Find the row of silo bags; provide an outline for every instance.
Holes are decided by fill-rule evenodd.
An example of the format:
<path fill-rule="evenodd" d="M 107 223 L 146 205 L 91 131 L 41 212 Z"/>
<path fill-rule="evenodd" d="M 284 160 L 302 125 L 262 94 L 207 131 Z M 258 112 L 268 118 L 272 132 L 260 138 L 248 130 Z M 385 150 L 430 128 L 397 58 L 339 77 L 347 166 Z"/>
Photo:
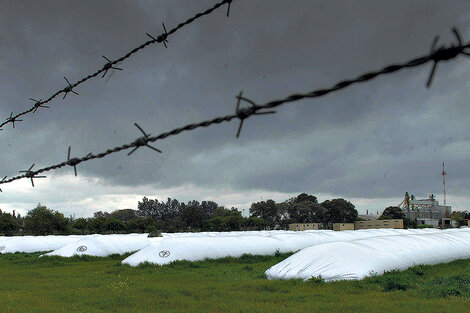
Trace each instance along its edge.
<path fill-rule="evenodd" d="M 52 251 L 47 255 L 57 255 L 67 257 L 83 254 L 98 256 L 106 256 L 116 253 L 121 254 L 136 251 L 148 245 L 150 241 L 147 234 L 127 234 L 125 235 L 81 235 L 59 236 L 52 235 L 48 236 L 24 236 L 0 237 L 0 254 L 11 253 L 30 253 Z"/>
<path fill-rule="evenodd" d="M 9 253 L 30 253 L 50 251 L 54 251 L 51 255 L 59 255 L 68 257 L 77 254 L 104 256 L 116 253 L 124 253 L 133 252 L 139 250 L 147 245 L 151 242 L 161 240 L 162 237 L 148 238 L 148 234 L 128 234 L 122 235 L 118 234 L 106 235 L 93 234 L 95 235 L 70 235 L 66 236 L 60 235 L 34 236 L 12 236 L 10 237 L 0 236 L 0 254 Z M 254 234 L 262 236 L 267 236 L 273 233 L 285 231 L 252 231 L 247 232 L 210 232 L 188 233 L 163 233 L 163 238 L 200 237 L 229 236 L 239 236 L 245 234 Z M 91 252 L 99 250 L 99 252 Z"/>
<path fill-rule="evenodd" d="M 198 261 L 208 258 L 237 257 L 243 254 L 264 255 L 271 255 L 277 252 L 299 252 L 266 271 L 266 276 L 270 279 L 280 279 L 321 277 L 327 281 L 342 279 L 359 279 L 375 273 L 379 274 L 392 269 L 402 269 L 419 264 L 432 264 L 451 261 L 456 259 L 469 257 L 470 229 L 459 229 L 441 231 L 434 229 L 412 230 L 373 229 L 356 231 L 305 231 L 301 232 L 277 231 L 214 233 L 181 233 L 155 238 L 148 238 L 146 234 L 110 235 L 19 237 L 0 237 L 0 253 L 13 252 L 30 252 L 55 250 L 46 254 L 67 257 L 78 255 L 104 256 L 138 251 L 121 262 L 133 266 L 146 262 L 162 265 L 178 260 Z"/>
<path fill-rule="evenodd" d="M 452 229 L 424 234 L 415 234 L 396 236 L 386 236 L 365 238 L 351 241 L 326 242 L 305 248 L 281 262 L 268 269 L 265 273 L 268 279 L 300 279 L 307 280 L 313 278 L 321 278 L 326 281 L 361 279 L 373 275 L 380 275 L 387 271 L 396 269 L 403 270 L 416 265 L 429 265 L 449 262 L 459 259 L 470 258 L 470 229 Z"/>
<path fill-rule="evenodd" d="M 224 235 L 216 236 L 184 236 L 168 238 L 152 243 L 122 261 L 122 263 L 134 266 L 146 262 L 161 265 L 167 264 L 177 260 L 183 260 L 194 261 L 227 257 L 238 257 L 244 254 L 261 255 L 273 255 L 277 252 L 296 252 L 310 246 L 322 243 L 338 241 L 349 241 L 366 238 L 385 236 L 397 236 L 411 233 L 416 234 L 440 232 L 434 229 L 414 230 L 390 229 L 368 229 L 370 230 L 346 231 L 307 231 L 297 232 L 281 231 L 266 233 L 260 233 L 252 232 L 248 235 L 243 234 L 228 236 Z"/>
<path fill-rule="evenodd" d="M 0 253 L 12 253 L 21 252 L 28 253 L 50 251 L 47 255 L 56 255 L 66 257 L 77 255 L 84 255 L 103 256 L 133 252 L 150 245 L 154 248 L 162 241 L 166 247 L 166 251 L 174 251 L 172 257 L 166 259 L 163 263 L 156 261 L 157 264 L 166 264 L 170 260 L 178 260 L 187 259 L 181 249 L 192 255 L 199 255 L 198 259 L 223 257 L 228 256 L 236 256 L 244 253 L 259 254 L 274 254 L 276 250 L 285 251 L 297 251 L 303 248 L 317 243 L 335 240 L 351 240 L 379 235 L 395 235 L 410 232 L 406 230 L 385 230 L 344 231 L 339 233 L 325 230 L 316 230 L 300 232 L 282 231 L 218 232 L 184 233 L 163 233 L 163 237 L 149 238 L 147 234 L 104 235 L 64 236 L 26 236 L 0 237 Z M 189 250 L 184 247 L 189 241 L 194 248 Z M 224 242 L 228 245 L 221 245 L 217 242 Z M 234 247 L 235 251 L 230 251 L 230 247 Z M 256 243 L 255 245 L 249 244 L 243 242 Z M 203 254 L 201 247 L 207 252 Z M 286 246 L 285 241 L 291 242 Z M 271 238 L 263 240 L 257 238 Z M 200 253 L 193 253 L 197 249 Z"/>
<path fill-rule="evenodd" d="M 85 236 L 77 236 L 73 235 L 67 236 L 57 236 L 51 235 L 49 236 L 20 236 L 4 237 L 0 237 L 0 254 L 9 253 L 31 253 L 38 252 L 55 250 L 60 248 L 66 245 L 75 242 L 87 237 Z"/>

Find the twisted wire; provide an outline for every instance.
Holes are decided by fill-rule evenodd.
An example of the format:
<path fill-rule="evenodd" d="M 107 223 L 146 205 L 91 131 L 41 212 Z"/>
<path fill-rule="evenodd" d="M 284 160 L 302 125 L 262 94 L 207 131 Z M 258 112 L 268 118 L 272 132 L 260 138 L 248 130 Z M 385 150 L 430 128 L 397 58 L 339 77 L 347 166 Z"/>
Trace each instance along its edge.
<path fill-rule="evenodd" d="M 120 69 L 113 66 L 124 61 L 136 53 L 150 45 L 156 43 L 163 43 L 166 47 L 167 37 L 177 32 L 177 31 L 190 24 L 202 17 L 210 14 L 222 6 L 226 4 L 228 5 L 227 12 L 227 17 L 229 12 L 231 4 L 233 0 L 223 0 L 212 7 L 204 11 L 199 13 L 179 24 L 168 32 L 165 30 L 161 35 L 154 37 L 149 35 L 152 39 L 131 50 L 123 56 L 113 61 L 110 60 L 103 56 L 108 62 L 103 67 L 92 74 L 86 76 L 72 84 L 64 77 L 68 84 L 66 87 L 57 91 L 48 98 L 44 100 L 37 100 L 31 99 L 36 102 L 31 108 L 17 114 L 8 118 L 4 122 L 0 123 L 0 130 L 7 124 L 22 121 L 17 119 L 20 117 L 30 113 L 35 113 L 39 107 L 49 108 L 44 105 L 50 102 L 60 94 L 64 93 L 64 98 L 70 91 L 78 95 L 73 89 L 78 86 L 91 79 L 96 77 L 102 73 L 106 73 L 110 69 Z"/>
<path fill-rule="evenodd" d="M 135 124 L 144 135 L 131 143 L 118 146 L 97 154 L 90 153 L 84 157 L 71 159 L 68 155 L 68 160 L 54 165 L 33 171 L 31 169 L 25 174 L 9 178 L 5 177 L 0 181 L 0 185 L 24 178 L 34 178 L 39 174 L 67 166 L 75 166 L 83 162 L 104 157 L 108 155 L 132 148 L 134 149 L 145 146 L 149 146 L 148 143 L 167 138 L 171 136 L 175 136 L 183 132 L 190 131 L 200 128 L 231 121 L 237 118 L 240 122 L 236 137 L 239 136 L 244 120 L 254 115 L 271 114 L 275 111 L 263 111 L 263 110 L 277 107 L 292 102 L 308 98 L 315 98 L 325 96 L 331 93 L 342 90 L 354 84 L 364 83 L 381 76 L 391 74 L 404 69 L 416 67 L 423 65 L 429 62 L 433 62 L 433 67 L 426 85 L 429 88 L 436 66 L 439 62 L 452 60 L 461 55 L 470 56 L 470 52 L 466 51 L 470 47 L 470 43 L 463 44 L 458 31 L 454 28 L 453 30 L 458 40 L 458 44 L 448 47 L 443 46 L 436 50 L 433 45 L 431 52 L 427 55 L 415 58 L 405 63 L 395 64 L 389 65 L 379 70 L 365 73 L 356 77 L 357 78 L 343 80 L 328 88 L 317 89 L 309 92 L 303 93 L 292 94 L 284 98 L 270 101 L 264 104 L 258 105 L 252 100 L 243 96 L 241 92 L 236 97 L 238 100 L 234 114 L 218 117 L 197 123 L 194 123 L 153 136 L 147 133 L 139 126 Z M 244 108 L 239 108 L 242 101 L 251 105 Z M 150 146 L 153 149 L 159 152 L 161 151 Z"/>

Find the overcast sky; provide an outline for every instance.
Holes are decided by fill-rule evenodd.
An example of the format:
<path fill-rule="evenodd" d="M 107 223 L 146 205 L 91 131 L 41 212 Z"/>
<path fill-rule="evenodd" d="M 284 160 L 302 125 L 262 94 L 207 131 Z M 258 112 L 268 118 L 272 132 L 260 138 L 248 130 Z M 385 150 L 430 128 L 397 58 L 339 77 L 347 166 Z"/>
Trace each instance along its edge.
<path fill-rule="evenodd" d="M 453 61 L 440 64 L 431 90 L 424 87 L 432 64 L 392 74 L 321 98 L 291 103 L 277 109 L 277 114 L 253 117 L 245 121 L 240 138 L 235 140 L 237 121 L 194 131 L 154 143 L 162 155 L 143 147 L 129 157 L 124 152 L 80 164 L 77 179 L 70 167 L 46 173 L 47 179 L 35 179 L 35 189 L 27 179 L 0 186 L 0 209 L 25 213 L 40 203 L 68 215 L 91 216 L 93 212 L 137 207 L 137 202 L 145 196 L 162 200 L 169 197 L 181 200 L 212 200 L 228 207 L 248 208 L 252 202 L 269 199 L 283 201 L 302 192 L 316 195 L 321 201 L 341 197 L 351 201 L 360 212 L 382 210 L 401 201 L 406 190 L 421 199 L 433 192 L 442 203 L 442 162 L 446 161 L 448 203 L 458 210 L 470 209 L 470 108 L 470 59 L 461 56 Z M 49 108 L 24 116 L 14 130 L 9 123 L 0 134 L 0 176 L 14 176 L 34 163 L 39 168 L 65 161 L 69 144 L 75 157 L 98 153 L 134 140 L 141 135 L 134 122 L 154 135 L 183 125 L 233 113 L 238 92 L 259 103 L 332 85 L 341 80 L 428 53 L 434 36 L 440 34 L 440 44 L 451 44 L 454 39 L 450 31 L 455 24 L 465 38 L 470 38 L 470 1 L 407 0 L 393 1 L 261 1 L 233 0 L 229 19 L 224 8 L 184 28 L 169 38 L 168 49 L 158 44 L 150 46 L 119 65 L 124 70 L 108 73 L 105 79 L 95 78 L 77 87 L 78 96 L 72 94 L 54 99 Z M 145 33 L 161 34 L 163 21 L 169 30 L 192 15 L 214 5 L 216 0 L 116 1 L 0 1 L 0 116 L 3 121 L 13 112 L 23 111 L 33 104 L 28 98 L 44 99 L 65 86 L 64 75 L 73 83 L 104 65 L 103 55 L 115 60 L 147 40 Z"/>

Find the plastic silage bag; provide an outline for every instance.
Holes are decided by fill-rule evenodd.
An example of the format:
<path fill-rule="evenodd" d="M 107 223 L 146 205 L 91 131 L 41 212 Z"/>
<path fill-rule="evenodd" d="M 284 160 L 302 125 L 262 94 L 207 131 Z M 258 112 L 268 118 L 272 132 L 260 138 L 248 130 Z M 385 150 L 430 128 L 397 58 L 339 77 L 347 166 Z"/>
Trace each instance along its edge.
<path fill-rule="evenodd" d="M 261 236 L 269 236 L 275 234 L 297 233 L 293 231 L 277 230 L 263 230 L 261 231 L 239 231 L 217 232 L 192 232 L 170 233 L 162 233 L 163 238 L 169 238 L 192 237 L 216 237 L 225 236 L 223 237 L 232 236 L 244 236 L 248 235 Z M 305 232 L 312 231 L 321 232 L 325 230 L 309 230 Z"/>
<path fill-rule="evenodd" d="M 345 236 L 344 233 L 352 233 L 357 234 L 357 232 L 364 232 L 373 231 L 371 232 L 381 231 L 385 234 L 389 234 L 394 235 L 398 233 L 410 233 L 414 231 L 419 233 L 428 232 L 439 231 L 436 229 L 413 229 L 409 230 L 401 229 L 364 229 L 366 230 L 352 231 L 344 231 L 338 232 L 330 230 L 313 230 L 297 231 L 275 230 L 251 231 L 240 231 L 218 232 L 192 232 L 170 233 L 162 233 L 163 238 L 197 237 L 221 237 L 219 236 L 228 237 L 245 236 L 249 235 L 254 236 L 270 236 L 292 234 L 301 234 L 316 233 L 314 234 L 323 233 L 333 233 L 337 235 L 341 233 L 340 237 L 341 236 Z"/>
<path fill-rule="evenodd" d="M 279 252 L 296 252 L 310 246 L 321 243 L 337 241 L 350 241 L 365 238 L 387 236 L 395 236 L 409 234 L 433 233 L 440 231 L 435 229 L 415 230 L 393 229 L 366 229 L 362 230 L 340 231 L 334 231 L 330 230 L 318 232 L 297 232 L 281 234 L 275 234 L 268 236 L 271 238 L 278 239 L 285 244 L 279 248 Z"/>
<path fill-rule="evenodd" d="M 380 274 L 395 269 L 402 270 L 421 264 L 436 264 L 464 258 L 470 258 L 470 229 L 456 229 L 410 235 L 388 236 L 361 239 L 350 241 L 321 243 L 304 249 L 268 269 L 265 273 L 268 279 L 300 279 L 307 280 L 313 277 L 320 277 L 327 281 L 361 279 L 371 275 Z"/>
<path fill-rule="evenodd" d="M 44 255 L 45 256 L 54 256 L 71 257 L 75 255 L 85 255 L 105 257 L 114 254 L 122 254 L 139 250 L 150 244 L 152 238 L 148 238 L 146 234 L 128 234 L 124 235 L 92 235 L 75 242 L 71 243 Z"/>
<path fill-rule="evenodd" d="M 14 253 L 18 252 L 25 253 L 29 253 L 51 251 L 59 248 L 63 246 L 77 241 L 85 237 L 86 236 L 55 236 L 52 235 L 48 236 L 22 236 L 4 237 L 0 237 L 0 253 Z"/>
<path fill-rule="evenodd" d="M 267 255 L 272 254 L 283 244 L 279 240 L 263 236 L 213 236 L 211 237 L 195 237 L 165 238 L 159 242 L 154 243 L 135 253 L 122 261 L 123 264 L 128 264 L 132 266 L 136 266 L 141 263 L 146 262 L 162 265 L 178 260 L 185 260 L 192 261 L 203 260 L 206 258 L 220 258 L 229 256 L 236 257 L 240 256 L 246 253 L 255 254 L 263 254 Z"/>
<path fill-rule="evenodd" d="M 141 263 L 147 262 L 162 265 L 178 260 L 196 261 L 208 258 L 213 259 L 227 257 L 238 257 L 244 254 L 263 255 L 274 255 L 276 251 L 283 252 L 295 252 L 315 244 L 326 242 L 383 236 L 393 236 L 402 235 L 409 232 L 407 230 L 385 229 L 371 229 L 367 230 L 334 232 L 336 231 L 317 231 L 319 230 L 298 232 L 276 231 L 257 235 L 250 235 L 254 233 L 248 231 L 249 235 L 242 234 L 229 236 L 199 236 L 177 237 L 171 238 L 165 237 L 161 240 L 150 245 L 123 260 L 122 263 L 136 266 Z M 424 231 L 418 230 L 412 233 L 427 233 L 435 231 L 424 230 Z"/>

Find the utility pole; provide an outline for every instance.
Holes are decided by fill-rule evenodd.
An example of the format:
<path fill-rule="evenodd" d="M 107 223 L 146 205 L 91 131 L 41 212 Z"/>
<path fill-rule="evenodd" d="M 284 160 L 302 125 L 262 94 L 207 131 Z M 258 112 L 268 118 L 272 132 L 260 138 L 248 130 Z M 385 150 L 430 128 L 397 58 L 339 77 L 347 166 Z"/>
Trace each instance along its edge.
<path fill-rule="evenodd" d="M 443 161 L 443 169 L 442 173 L 443 179 L 443 189 L 444 203 L 444 207 L 446 204 L 446 196 L 445 181 L 445 176 L 447 173 L 445 172 L 444 163 Z"/>

